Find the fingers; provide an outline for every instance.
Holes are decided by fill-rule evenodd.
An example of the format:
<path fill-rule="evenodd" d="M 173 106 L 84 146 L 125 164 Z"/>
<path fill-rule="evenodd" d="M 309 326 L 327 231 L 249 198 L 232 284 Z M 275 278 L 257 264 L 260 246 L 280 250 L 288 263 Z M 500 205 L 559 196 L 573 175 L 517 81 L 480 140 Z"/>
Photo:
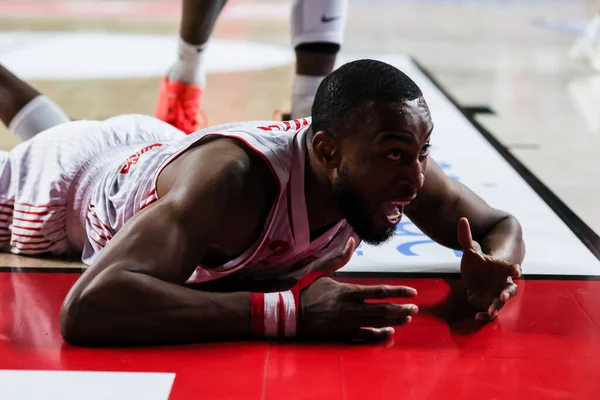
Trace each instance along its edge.
<path fill-rule="evenodd" d="M 518 264 L 513 264 L 509 270 L 510 274 L 509 276 L 516 279 L 516 278 L 520 278 L 522 274 L 522 270 L 520 265 Z"/>
<path fill-rule="evenodd" d="M 495 298 L 492 303 L 488 309 L 488 315 L 493 318 L 494 318 L 503 307 L 508 300 L 513 297 L 517 294 L 518 287 L 510 280 L 505 287 L 501 292 L 499 297 Z"/>
<path fill-rule="evenodd" d="M 518 286 L 514 283 L 510 277 L 507 279 L 507 283 L 502 291 L 500 295 L 500 299 L 505 302 L 516 295 L 518 291 Z"/>
<path fill-rule="evenodd" d="M 386 327 L 382 328 L 362 328 L 357 331 L 353 336 L 353 340 L 357 341 L 376 342 L 387 340 L 389 338 L 395 333 L 394 329 L 390 327 Z"/>
<path fill-rule="evenodd" d="M 473 249 L 474 246 L 469 222 L 467 218 L 463 217 L 459 221 L 457 229 L 458 241 L 463 250 Z"/>
<path fill-rule="evenodd" d="M 479 321 L 484 321 L 488 322 L 491 321 L 496 318 L 496 316 L 492 317 L 489 316 L 488 312 L 480 312 L 476 314 L 475 319 Z"/>
<path fill-rule="evenodd" d="M 501 260 L 493 260 L 493 265 L 497 273 L 502 275 L 507 278 L 520 278 L 522 274 L 521 266 L 518 264 L 512 264 L 505 262 Z"/>
<path fill-rule="evenodd" d="M 369 326 L 368 328 L 364 327 L 359 329 L 354 336 L 354 340 L 369 341 L 367 342 L 387 340 L 394 334 L 395 330 L 391 325 L 398 326 L 410 323 L 412 322 L 412 318 L 410 315 L 405 317 L 401 323 L 397 322 L 391 322 L 387 324 L 384 321 L 375 319 L 372 321 L 365 319 L 363 325 Z M 413 309 L 417 309 L 415 305 Z"/>
<path fill-rule="evenodd" d="M 491 260 L 495 269 L 503 275 L 508 278 L 520 278 L 522 274 L 522 270 L 520 264 L 511 264 L 502 260 L 497 260 L 493 259 L 495 260 Z"/>
<path fill-rule="evenodd" d="M 412 316 L 417 314 L 419 309 L 416 305 L 409 304 L 407 305 L 401 305 L 386 303 L 382 304 L 364 304 L 361 308 L 361 313 L 357 319 L 361 326 L 377 327 L 396 326 L 400 326 L 411 322 Z"/>
<path fill-rule="evenodd" d="M 516 295 L 518 291 L 518 286 L 511 281 L 510 277 L 508 281 L 502 292 L 501 290 L 500 296 L 493 299 L 492 303 L 486 312 L 481 312 L 476 315 L 477 320 L 487 321 L 491 321 L 495 319 L 500 311 L 508 300 Z"/>
<path fill-rule="evenodd" d="M 402 286 L 379 285 L 371 286 L 367 286 L 355 285 L 349 295 L 356 300 L 376 299 L 399 298 L 414 297 L 417 295 L 417 291 L 413 288 Z"/>
<path fill-rule="evenodd" d="M 367 303 L 361 306 L 361 311 L 362 315 L 370 317 L 397 318 L 401 318 L 416 314 L 417 314 L 419 310 L 418 306 L 411 304 L 407 304 L 399 305 L 401 304 L 383 303 L 377 303 L 373 304 Z"/>
<path fill-rule="evenodd" d="M 360 319 L 360 325 L 363 326 L 376 328 L 389 327 L 397 327 L 405 325 L 411 323 L 413 317 L 409 315 L 405 317 L 392 319 L 385 318 L 369 317 L 365 317 Z"/>

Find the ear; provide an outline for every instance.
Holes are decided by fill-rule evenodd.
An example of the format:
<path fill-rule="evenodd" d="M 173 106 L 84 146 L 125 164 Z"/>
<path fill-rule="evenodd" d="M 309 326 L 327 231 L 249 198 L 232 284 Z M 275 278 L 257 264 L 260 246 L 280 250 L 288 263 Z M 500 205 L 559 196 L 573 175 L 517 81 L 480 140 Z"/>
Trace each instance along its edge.
<path fill-rule="evenodd" d="M 339 144 L 336 138 L 324 131 L 317 131 L 312 138 L 312 148 L 314 153 L 322 164 L 329 169 L 334 169 L 338 167 L 341 161 Z"/>

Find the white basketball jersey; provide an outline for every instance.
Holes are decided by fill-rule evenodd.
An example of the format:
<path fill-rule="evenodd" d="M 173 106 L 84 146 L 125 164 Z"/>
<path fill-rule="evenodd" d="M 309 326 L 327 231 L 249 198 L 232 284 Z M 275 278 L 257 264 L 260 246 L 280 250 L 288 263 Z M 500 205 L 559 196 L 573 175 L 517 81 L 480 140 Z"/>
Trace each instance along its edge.
<path fill-rule="evenodd" d="M 118 170 L 113 171 L 103 177 L 91 199 L 86 219 L 86 228 L 88 239 L 83 252 L 83 261 L 90 263 L 113 235 L 134 215 L 157 200 L 156 185 L 159 174 L 173 160 L 203 139 L 219 136 L 239 139 L 265 160 L 279 183 L 279 194 L 269 215 L 266 227 L 259 240 L 239 257 L 217 268 L 207 269 L 199 265 L 187 283 L 196 283 L 212 280 L 231 274 L 251 274 L 254 278 L 277 279 L 301 274 L 305 266 L 312 261 L 325 255 L 342 249 L 351 235 L 359 239 L 344 219 L 311 242 L 305 199 L 304 186 L 306 149 L 305 136 L 310 122 L 309 118 L 300 120 L 280 122 L 260 121 L 229 124 L 212 127 L 182 138 L 164 143 L 149 143 L 129 157 Z"/>

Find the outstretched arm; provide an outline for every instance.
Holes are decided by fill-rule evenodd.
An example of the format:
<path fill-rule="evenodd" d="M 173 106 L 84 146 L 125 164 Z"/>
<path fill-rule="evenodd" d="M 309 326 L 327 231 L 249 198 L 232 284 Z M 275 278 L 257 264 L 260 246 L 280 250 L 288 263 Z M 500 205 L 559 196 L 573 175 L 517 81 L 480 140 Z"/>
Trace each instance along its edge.
<path fill-rule="evenodd" d="M 439 244 L 455 249 L 462 249 L 457 229 L 460 219 L 464 217 L 468 219 L 470 226 L 473 240 L 479 243 L 482 251 L 486 254 L 513 264 L 519 264 L 523 261 L 525 254 L 525 248 L 520 224 L 513 216 L 506 212 L 491 207 L 482 199 L 463 184 L 446 176 L 440 167 L 433 159 L 429 158 L 424 186 L 415 200 L 406 209 L 406 214 L 422 231 Z"/>
<path fill-rule="evenodd" d="M 246 292 L 226 293 L 212 293 L 197 291 L 183 286 L 198 264 L 202 264 L 208 253 L 215 249 L 228 254 L 240 253 L 256 240 L 262 228 L 263 209 L 271 207 L 267 202 L 264 177 L 257 173 L 253 161 L 238 145 L 226 140 L 220 140 L 200 147 L 178 159 L 171 169 L 167 169 L 163 172 L 177 177 L 168 192 L 155 204 L 136 216 L 112 239 L 96 261 L 82 276 L 69 293 L 61 310 L 61 331 L 65 339 L 72 344 L 117 344 L 132 343 L 141 344 L 176 343 L 220 339 L 242 338 L 250 335 L 250 294 Z M 239 198 L 246 200 L 240 205 Z"/>
<path fill-rule="evenodd" d="M 463 251 L 460 269 L 467 291 L 468 300 L 480 312 L 476 314 L 476 319 L 487 320 L 494 319 L 507 300 L 517 294 L 517 287 L 511 279 L 521 277 L 521 264 L 525 255 L 525 247 L 520 224 L 512 215 L 491 207 L 464 185 L 446 176 L 434 160 L 429 159 L 424 187 L 415 200 L 406 210 L 407 215 L 424 233 L 437 242 L 445 246 Z"/>

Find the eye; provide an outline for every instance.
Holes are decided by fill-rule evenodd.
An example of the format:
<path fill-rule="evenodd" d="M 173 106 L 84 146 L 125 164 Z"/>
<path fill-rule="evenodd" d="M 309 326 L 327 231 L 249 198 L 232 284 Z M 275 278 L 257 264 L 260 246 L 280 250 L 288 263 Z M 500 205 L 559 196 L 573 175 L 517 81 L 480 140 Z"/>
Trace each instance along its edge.
<path fill-rule="evenodd" d="M 392 150 L 388 152 L 387 157 L 389 160 L 396 161 L 400 160 L 402 157 L 403 151 L 398 149 L 394 150 Z"/>
<path fill-rule="evenodd" d="M 419 155 L 424 156 L 428 155 L 430 150 L 431 144 L 427 143 L 422 148 L 419 154 Z"/>

